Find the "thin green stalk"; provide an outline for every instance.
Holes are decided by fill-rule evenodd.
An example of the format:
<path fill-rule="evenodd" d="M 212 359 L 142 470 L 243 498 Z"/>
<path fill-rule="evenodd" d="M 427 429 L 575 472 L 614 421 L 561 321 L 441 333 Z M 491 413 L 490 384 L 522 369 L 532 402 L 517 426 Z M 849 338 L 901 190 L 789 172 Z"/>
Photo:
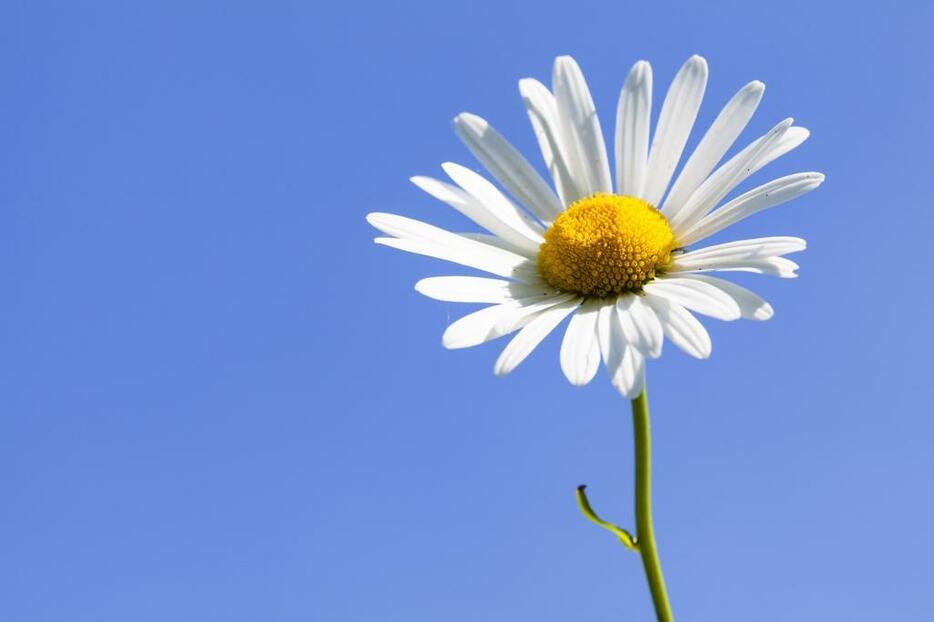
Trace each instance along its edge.
<path fill-rule="evenodd" d="M 651 440 L 647 394 L 645 388 L 632 403 L 635 451 L 635 502 L 637 547 L 642 559 L 645 573 L 655 608 L 657 618 L 659 622 L 673 622 L 673 617 L 666 590 L 655 541 L 651 507 Z"/>

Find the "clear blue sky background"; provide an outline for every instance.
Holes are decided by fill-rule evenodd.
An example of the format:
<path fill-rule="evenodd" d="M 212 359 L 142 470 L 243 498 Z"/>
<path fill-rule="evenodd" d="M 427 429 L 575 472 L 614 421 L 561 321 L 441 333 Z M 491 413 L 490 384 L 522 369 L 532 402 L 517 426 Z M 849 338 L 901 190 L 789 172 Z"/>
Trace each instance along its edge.
<path fill-rule="evenodd" d="M 740 277 L 772 301 L 777 313 L 769 323 L 707 323 L 715 344 L 711 360 L 698 362 L 671 348 L 649 370 L 655 430 L 657 530 L 673 602 L 681 620 L 932 620 L 934 531 L 931 365 L 933 73 L 931 3 L 774 3 L 528 2 L 515 3 L 279 2 L 6 2 L 0 15 L 0 622 L 245 621 L 384 622 L 534 620 L 540 622 L 649 620 L 650 606 L 638 559 L 577 514 L 573 487 L 587 482 L 599 510 L 619 523 L 632 525 L 629 409 L 602 375 L 585 389 L 573 389 L 560 374 L 554 336 L 508 379 L 493 378 L 492 365 L 502 342 L 455 353 L 440 348 L 442 328 L 468 308 L 421 299 L 411 288 L 417 278 L 457 272 L 447 265 L 374 246 L 363 215 L 372 210 L 400 212 L 459 229 L 466 223 L 406 181 L 411 174 L 437 174 L 444 159 L 478 166 L 453 135 L 449 120 L 464 109 L 483 115 L 539 163 L 515 83 L 524 76 L 548 79 L 553 56 L 571 52 L 584 68 L 608 131 L 619 87 L 633 61 L 650 59 L 660 90 L 690 53 L 705 54 L 712 70 L 701 125 L 745 82 L 759 78 L 769 86 L 747 140 L 789 115 L 814 132 L 805 145 L 756 176 L 753 182 L 800 170 L 823 170 L 829 181 L 805 199 L 746 221 L 729 235 L 801 235 L 809 240 L 798 281 Z"/>

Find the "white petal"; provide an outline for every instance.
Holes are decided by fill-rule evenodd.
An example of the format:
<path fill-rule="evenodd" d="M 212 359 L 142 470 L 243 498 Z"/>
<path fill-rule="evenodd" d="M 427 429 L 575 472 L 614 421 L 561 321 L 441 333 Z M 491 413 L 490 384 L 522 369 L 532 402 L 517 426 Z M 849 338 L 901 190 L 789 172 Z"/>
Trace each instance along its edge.
<path fill-rule="evenodd" d="M 737 303 L 729 296 L 721 290 L 705 282 L 671 276 L 667 276 L 653 280 L 644 286 L 644 292 L 663 297 L 696 312 L 718 319 L 729 321 L 741 318 L 741 312 Z"/>
<path fill-rule="evenodd" d="M 494 334 L 493 330 L 498 318 L 517 307 L 519 303 L 511 302 L 484 308 L 462 317 L 448 326 L 442 337 L 442 346 L 452 349 L 475 346 L 500 336 L 502 334 Z"/>
<path fill-rule="evenodd" d="M 524 282 L 537 282 L 541 280 L 536 274 L 535 263 L 527 259 L 522 262 L 514 263 L 493 255 L 486 250 L 457 248 L 437 244 L 416 239 L 402 239 L 386 237 L 379 237 L 374 239 L 374 243 L 407 252 L 435 258 L 473 268 L 496 275 L 515 279 Z M 487 247 L 492 250 L 500 250 L 493 247 Z"/>
<path fill-rule="evenodd" d="M 539 294 L 521 300 L 521 305 L 502 315 L 498 318 L 494 327 L 495 332 L 499 334 L 507 334 L 526 324 L 530 319 L 542 311 L 562 302 L 574 299 L 575 295 L 571 293 L 559 293 L 543 296 Z"/>
<path fill-rule="evenodd" d="M 571 294 L 562 294 L 544 299 L 537 297 L 518 300 L 485 308 L 462 317 L 448 326 L 442 337 L 442 344 L 445 348 L 456 349 L 475 346 L 510 333 L 527 324 L 540 312 L 555 305 L 574 298 Z"/>
<path fill-rule="evenodd" d="M 800 267 L 794 262 L 782 257 L 765 257 L 767 258 L 735 260 L 717 259 L 703 262 L 700 266 L 688 269 L 675 266 L 667 273 L 680 276 L 685 273 L 692 273 L 712 271 L 731 271 L 748 272 L 780 277 L 781 278 L 797 278 L 796 270 Z"/>
<path fill-rule="evenodd" d="M 633 343 L 634 334 L 631 329 L 631 315 L 628 311 L 620 311 L 619 300 L 615 303 L 605 301 L 600 308 L 597 325 L 598 338 L 602 355 L 613 385 L 620 393 L 630 399 L 637 397 L 644 384 L 644 356 Z M 654 312 L 646 308 L 648 313 L 654 316 Z M 630 294 L 629 298 L 636 298 Z"/>
<path fill-rule="evenodd" d="M 496 361 L 494 368 L 494 373 L 499 376 L 507 374 L 517 367 L 539 344 L 550 333 L 571 313 L 580 305 L 581 299 L 577 298 L 556 305 L 542 312 L 536 316 L 509 342 Z"/>
<path fill-rule="evenodd" d="M 768 237 L 739 240 L 705 247 L 674 256 L 673 263 L 683 267 L 687 267 L 712 259 L 756 259 L 783 255 L 806 250 L 806 241 L 802 238 L 787 236 L 773 236 Z"/>
<path fill-rule="evenodd" d="M 750 174 L 754 173 L 766 165 L 771 162 L 799 146 L 809 137 L 810 133 L 806 128 L 794 126 L 787 130 L 780 140 L 768 149 L 762 152 L 758 160 L 756 161 Z"/>
<path fill-rule="evenodd" d="M 656 314 L 643 300 L 641 296 L 633 294 L 620 295 L 617 301 L 618 312 L 624 333 L 629 341 L 643 356 L 657 358 L 661 353 L 663 342 L 663 331 Z"/>
<path fill-rule="evenodd" d="M 510 243 L 495 235 L 486 233 L 476 232 L 457 232 L 456 235 L 463 238 L 479 242 L 518 254 L 521 254 L 533 260 L 538 255 L 531 255 L 524 252 L 520 252 Z"/>
<path fill-rule="evenodd" d="M 546 285 L 529 285 L 506 280 L 467 276 L 442 276 L 422 279 L 415 284 L 415 290 L 430 298 L 449 302 L 498 304 L 522 298 L 531 298 L 536 296 L 547 297 L 560 293 Z"/>
<path fill-rule="evenodd" d="M 599 309 L 597 323 L 597 334 L 602 360 L 611 371 L 617 367 L 621 359 L 626 343 L 619 326 L 619 320 L 615 310 L 615 304 L 611 301 L 603 304 Z"/>
<path fill-rule="evenodd" d="M 509 250 L 533 258 L 537 255 L 538 247 L 541 243 L 527 233 L 527 228 L 521 227 L 521 231 L 508 222 L 498 213 L 491 209 L 485 204 L 461 188 L 425 176 L 416 176 L 411 178 L 412 182 L 421 189 L 432 196 L 444 202 L 480 226 L 494 234 L 501 239 Z"/>
<path fill-rule="evenodd" d="M 618 194 L 630 196 L 642 196 L 648 154 L 652 96 L 652 72 L 650 64 L 645 61 L 639 61 L 632 67 L 620 94 L 617 108 L 615 150 L 616 181 Z"/>
<path fill-rule="evenodd" d="M 482 176 L 467 168 L 452 162 L 444 162 L 442 167 L 452 180 L 510 227 L 523 235 L 534 243 L 539 244 L 543 241 L 541 236 L 544 231 L 543 227 L 532 219 L 528 214 L 515 205 L 490 182 Z"/>
<path fill-rule="evenodd" d="M 550 223 L 563 209 L 563 205 L 547 183 L 520 153 L 481 117 L 468 113 L 462 113 L 454 119 L 455 131 L 468 148 L 499 182 L 541 220 Z"/>
<path fill-rule="evenodd" d="M 560 363 L 563 371 L 570 382 L 576 386 L 582 386 L 590 382 L 596 373 L 601 359 L 600 349 L 597 337 L 597 320 L 601 301 L 586 300 L 571 319 L 563 339 L 560 352 Z"/>
<path fill-rule="evenodd" d="M 695 274 L 693 275 L 683 275 L 683 279 L 694 279 L 706 282 L 720 289 L 732 297 L 739 307 L 744 319 L 764 321 L 771 318 L 774 314 L 772 307 L 763 299 L 753 292 L 730 281 L 706 275 Z"/>
<path fill-rule="evenodd" d="M 688 245 L 710 236 L 731 225 L 755 213 L 784 203 L 807 193 L 821 185 L 824 180 L 824 174 L 813 172 L 805 172 L 791 175 L 777 179 L 756 188 L 734 199 L 706 216 L 693 226 L 678 235 L 679 244 Z"/>
<path fill-rule="evenodd" d="M 649 155 L 645 184 L 641 198 L 653 205 L 659 205 L 679 161 L 698 112 L 705 90 L 708 72 L 706 61 L 702 57 L 694 55 L 681 68 L 671 84 L 662 107 Z"/>
<path fill-rule="evenodd" d="M 534 261 L 515 253 L 465 238 L 426 223 L 393 214 L 381 213 L 372 213 L 367 215 L 367 221 L 377 229 L 397 238 L 376 238 L 376 243 L 415 253 L 434 257 L 502 276 L 524 281 L 533 280 L 540 281 Z"/>
<path fill-rule="evenodd" d="M 650 305 L 657 314 L 665 334 L 673 343 L 690 355 L 700 359 L 709 357 L 711 350 L 711 343 L 709 335 L 701 323 L 688 311 L 684 307 L 665 298 L 646 293 L 645 302 Z"/>
<path fill-rule="evenodd" d="M 756 141 L 751 148 L 742 152 L 719 169 L 704 182 L 677 213 L 670 215 L 669 222 L 676 235 L 679 235 L 699 220 L 712 209 L 733 189 L 750 175 L 761 154 L 769 150 L 780 141 L 782 137 L 792 125 L 793 119 L 788 118 L 778 124 L 761 139 Z"/>
<path fill-rule="evenodd" d="M 746 126 L 757 108 L 766 86 L 760 81 L 753 81 L 740 90 L 724 107 L 704 136 L 683 168 L 665 201 L 662 211 L 667 215 L 675 215 L 688 199 L 698 188 L 729 149 Z"/>
<path fill-rule="evenodd" d="M 541 150 L 545 164 L 554 182 L 557 193 L 565 207 L 580 196 L 569 161 L 570 155 L 564 144 L 559 127 L 557 104 L 553 95 L 545 86 L 536 80 L 527 78 L 519 81 L 519 89 Z"/>
<path fill-rule="evenodd" d="M 636 348 L 629 346 L 625 350 L 621 361 L 611 378 L 612 385 L 626 398 L 632 400 L 637 398 L 644 388 L 645 380 L 644 370 L 645 366 L 645 360 L 643 356 Z"/>
<path fill-rule="evenodd" d="M 561 129 L 561 134 L 569 156 L 571 170 L 574 174 L 579 190 L 584 192 L 574 200 L 599 192 L 612 193 L 609 165 L 603 135 L 591 95 L 579 66 L 570 56 L 561 56 L 556 59 L 553 72 L 553 88 L 558 108 L 558 119 Z"/>

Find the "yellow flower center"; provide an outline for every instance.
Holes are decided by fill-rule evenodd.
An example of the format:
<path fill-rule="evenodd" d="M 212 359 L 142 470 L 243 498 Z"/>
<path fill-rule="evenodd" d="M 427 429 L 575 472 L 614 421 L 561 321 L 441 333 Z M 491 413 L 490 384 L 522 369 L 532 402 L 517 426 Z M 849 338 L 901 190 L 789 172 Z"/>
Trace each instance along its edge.
<path fill-rule="evenodd" d="M 545 233 L 538 257 L 538 269 L 546 281 L 555 288 L 596 297 L 602 297 L 626 291 L 638 290 L 655 276 L 656 270 L 666 265 L 676 242 L 672 231 L 665 217 L 649 203 L 635 197 L 598 193 L 573 203 L 559 215 Z"/>

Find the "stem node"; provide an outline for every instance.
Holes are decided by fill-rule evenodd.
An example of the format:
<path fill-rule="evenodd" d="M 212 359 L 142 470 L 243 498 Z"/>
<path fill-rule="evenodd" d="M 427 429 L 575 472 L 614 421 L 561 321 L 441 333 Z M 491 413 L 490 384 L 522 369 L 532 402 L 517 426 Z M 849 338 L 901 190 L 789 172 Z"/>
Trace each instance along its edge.
<path fill-rule="evenodd" d="M 626 530 L 600 518 L 592 508 L 585 492 L 586 485 L 581 485 L 577 487 L 577 499 L 579 507 L 586 518 L 592 522 L 616 535 L 620 542 L 632 551 L 638 551 L 638 544 L 635 538 Z"/>

